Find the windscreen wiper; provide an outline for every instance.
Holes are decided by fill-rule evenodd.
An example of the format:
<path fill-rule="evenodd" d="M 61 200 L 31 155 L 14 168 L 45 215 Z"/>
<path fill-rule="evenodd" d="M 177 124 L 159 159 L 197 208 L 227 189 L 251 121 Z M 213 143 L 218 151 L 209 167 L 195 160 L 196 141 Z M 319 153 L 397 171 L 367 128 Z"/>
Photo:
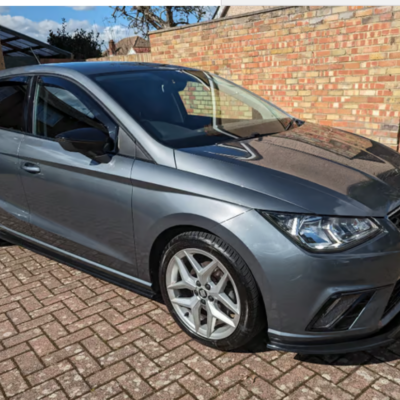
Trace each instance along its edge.
<path fill-rule="evenodd" d="M 294 118 L 292 118 L 289 123 L 285 128 L 285 131 L 289 131 L 287 130 L 291 129 L 292 126 L 295 121 L 296 123 L 296 119 Z"/>
<path fill-rule="evenodd" d="M 251 135 L 243 137 L 240 137 L 236 139 L 238 141 L 243 140 L 247 140 L 256 138 L 260 138 L 266 136 L 273 135 L 281 132 L 277 132 L 267 133 L 261 134 L 257 132 L 255 132 L 251 134 Z"/>
<path fill-rule="evenodd" d="M 298 127 L 299 127 L 304 124 L 304 121 L 298 119 L 293 117 L 285 129 L 285 131 L 288 131 L 292 126 L 294 122 L 295 122 Z"/>

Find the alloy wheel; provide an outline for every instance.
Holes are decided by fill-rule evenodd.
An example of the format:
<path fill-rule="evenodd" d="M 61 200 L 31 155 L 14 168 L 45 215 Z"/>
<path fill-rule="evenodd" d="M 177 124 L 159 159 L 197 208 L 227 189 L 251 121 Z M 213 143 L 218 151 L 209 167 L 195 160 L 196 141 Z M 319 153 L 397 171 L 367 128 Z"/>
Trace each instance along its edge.
<path fill-rule="evenodd" d="M 168 296 L 177 315 L 183 324 L 197 334 L 208 339 L 220 340 L 229 337 L 235 330 L 239 323 L 240 317 L 240 299 L 234 280 L 228 270 L 218 259 L 208 252 L 198 249 L 189 248 L 177 252 L 171 259 L 167 267 L 166 276 L 166 284 Z"/>

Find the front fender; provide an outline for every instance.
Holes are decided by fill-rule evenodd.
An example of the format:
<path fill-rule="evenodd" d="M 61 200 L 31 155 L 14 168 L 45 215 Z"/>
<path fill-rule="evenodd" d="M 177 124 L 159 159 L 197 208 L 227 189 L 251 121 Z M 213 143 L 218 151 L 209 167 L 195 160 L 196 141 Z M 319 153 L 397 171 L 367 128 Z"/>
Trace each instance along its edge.
<path fill-rule="evenodd" d="M 194 226 L 215 233 L 218 225 L 249 210 L 248 207 L 201 195 L 194 192 L 196 188 L 196 175 L 192 175 L 192 181 L 185 186 L 189 189 L 184 190 L 180 186 L 183 182 L 179 179 L 180 171 L 157 165 L 135 161 L 132 174 L 133 193 L 132 198 L 132 206 L 137 264 L 137 276 L 142 280 L 151 281 L 149 260 L 151 249 L 158 236 L 168 229 L 181 226 Z"/>

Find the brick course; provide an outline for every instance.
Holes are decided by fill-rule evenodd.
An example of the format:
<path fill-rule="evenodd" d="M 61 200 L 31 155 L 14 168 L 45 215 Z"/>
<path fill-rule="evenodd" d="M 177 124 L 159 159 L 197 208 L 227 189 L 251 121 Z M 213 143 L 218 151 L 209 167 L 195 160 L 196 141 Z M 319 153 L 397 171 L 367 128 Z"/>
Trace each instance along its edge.
<path fill-rule="evenodd" d="M 109 61 L 118 62 L 152 62 L 152 57 L 151 53 L 147 52 L 139 52 L 138 54 L 126 55 L 119 55 L 96 58 L 87 59 L 86 61 L 91 62 L 105 61 L 105 62 Z"/>
<path fill-rule="evenodd" d="M 176 64 L 205 69 L 213 72 L 244 86 L 285 109 L 296 117 L 321 124 L 348 130 L 372 138 L 397 149 L 400 114 L 400 6 L 370 7 L 359 6 L 321 7 L 284 7 L 260 11 L 240 16 L 230 17 L 180 28 L 155 32 L 150 35 L 153 62 Z"/>

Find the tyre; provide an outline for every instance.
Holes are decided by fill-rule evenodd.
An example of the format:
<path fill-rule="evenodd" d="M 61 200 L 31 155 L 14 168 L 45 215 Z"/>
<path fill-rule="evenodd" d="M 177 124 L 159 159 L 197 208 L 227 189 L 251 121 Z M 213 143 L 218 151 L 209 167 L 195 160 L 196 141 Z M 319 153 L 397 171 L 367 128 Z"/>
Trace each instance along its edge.
<path fill-rule="evenodd" d="M 250 270 L 243 260 L 232 248 L 219 238 L 209 233 L 192 231 L 180 234 L 170 241 L 162 254 L 160 269 L 160 286 L 163 298 L 171 314 L 180 327 L 189 335 L 204 344 L 225 351 L 232 350 L 242 347 L 264 328 L 266 319 L 258 288 Z"/>

